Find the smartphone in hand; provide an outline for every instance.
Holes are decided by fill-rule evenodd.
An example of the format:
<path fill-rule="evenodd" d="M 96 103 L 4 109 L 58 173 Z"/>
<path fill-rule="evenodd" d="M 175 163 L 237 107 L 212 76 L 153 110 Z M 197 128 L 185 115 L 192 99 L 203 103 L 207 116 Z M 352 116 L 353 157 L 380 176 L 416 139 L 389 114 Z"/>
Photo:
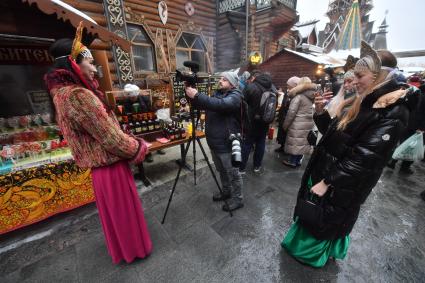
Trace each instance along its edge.
<path fill-rule="evenodd" d="M 323 95 L 323 91 L 320 84 L 319 83 L 316 87 L 316 93 L 319 93 L 322 97 Z"/>
<path fill-rule="evenodd" d="M 327 82 L 324 87 L 324 92 L 331 92 L 332 90 L 332 84 L 331 82 Z"/>

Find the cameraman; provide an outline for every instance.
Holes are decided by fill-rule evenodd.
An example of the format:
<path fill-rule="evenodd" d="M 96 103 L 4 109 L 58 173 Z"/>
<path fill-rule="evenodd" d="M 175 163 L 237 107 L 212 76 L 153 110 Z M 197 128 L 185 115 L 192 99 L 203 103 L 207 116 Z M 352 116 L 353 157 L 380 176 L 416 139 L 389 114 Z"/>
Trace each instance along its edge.
<path fill-rule="evenodd" d="M 229 137 L 233 134 L 239 134 L 241 131 L 241 122 L 240 111 L 242 95 L 238 88 L 238 76 L 232 72 L 224 72 L 218 83 L 218 90 L 210 97 L 202 93 L 198 93 L 197 89 L 187 86 L 185 88 L 187 96 L 192 99 L 192 105 L 198 109 L 206 110 L 206 139 L 211 151 L 212 157 L 221 180 L 223 194 L 217 193 L 213 195 L 213 201 L 220 201 L 228 199 L 228 207 L 223 204 L 223 211 L 232 211 L 243 207 L 242 196 L 242 178 L 239 172 L 238 168 L 232 166 L 232 145 Z"/>

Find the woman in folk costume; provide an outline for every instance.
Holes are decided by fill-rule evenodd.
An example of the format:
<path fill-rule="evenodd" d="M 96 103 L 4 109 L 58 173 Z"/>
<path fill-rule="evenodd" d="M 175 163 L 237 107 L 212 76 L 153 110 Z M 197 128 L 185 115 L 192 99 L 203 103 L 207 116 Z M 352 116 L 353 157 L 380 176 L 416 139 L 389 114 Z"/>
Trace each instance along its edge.
<path fill-rule="evenodd" d="M 93 58 L 89 49 L 80 42 L 83 28 L 81 23 L 74 40 L 66 39 L 60 39 L 51 46 L 50 51 L 55 60 L 54 69 L 45 75 L 45 81 L 54 102 L 56 114 L 56 119 L 71 149 L 74 158 L 77 165 L 83 168 L 91 168 L 93 184 L 99 215 L 106 240 L 108 250 L 115 265 L 122 260 L 130 263 L 136 258 L 144 258 L 151 253 L 152 245 L 144 217 L 143 211 L 130 167 L 129 162 L 136 164 L 142 162 L 148 151 L 146 144 L 142 139 L 135 138 L 126 134 L 121 130 L 114 114 L 105 103 L 105 99 L 103 93 L 97 89 L 97 83 L 93 76 L 95 69 L 93 65 Z"/>
<path fill-rule="evenodd" d="M 312 154 L 303 176 L 294 214 L 295 221 L 282 242 L 282 246 L 288 253 L 301 262 L 316 267 L 323 267 L 330 257 L 343 259 L 346 255 L 350 240 L 349 235 L 358 217 L 360 209 L 380 177 L 384 167 L 390 158 L 407 124 L 410 111 L 415 107 L 418 98 L 417 94 L 406 90 L 408 86 L 393 79 L 385 80 L 388 72 L 381 68 L 381 62 L 375 51 L 366 43 L 362 42 L 360 59 L 356 64 L 354 70 L 357 95 L 347 111 L 340 111 L 333 120 L 330 115 L 324 108 L 326 98 L 316 94 L 314 119 L 323 137 Z M 339 109 L 344 108 L 344 103 Z"/>

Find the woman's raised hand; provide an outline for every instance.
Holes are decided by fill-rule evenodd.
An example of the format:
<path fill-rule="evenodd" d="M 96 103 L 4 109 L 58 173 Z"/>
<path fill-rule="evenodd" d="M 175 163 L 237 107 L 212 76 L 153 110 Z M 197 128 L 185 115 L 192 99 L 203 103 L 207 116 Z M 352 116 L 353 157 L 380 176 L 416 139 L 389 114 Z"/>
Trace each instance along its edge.
<path fill-rule="evenodd" d="M 316 113 L 320 114 L 323 113 L 324 109 L 324 108 L 333 96 L 333 93 L 331 92 L 327 92 L 323 93 L 323 96 L 320 92 L 316 92 L 314 95 L 315 99 L 314 98 L 315 109 Z"/>

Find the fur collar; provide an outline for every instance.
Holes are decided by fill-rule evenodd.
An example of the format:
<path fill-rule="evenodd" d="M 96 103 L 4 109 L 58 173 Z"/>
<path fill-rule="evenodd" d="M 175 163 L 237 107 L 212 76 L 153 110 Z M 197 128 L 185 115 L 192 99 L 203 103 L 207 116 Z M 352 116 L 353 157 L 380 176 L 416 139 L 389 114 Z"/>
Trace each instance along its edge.
<path fill-rule="evenodd" d="M 385 108 L 395 103 L 401 98 L 405 97 L 405 96 L 408 91 L 408 90 L 399 89 L 386 94 L 382 96 L 373 104 L 373 108 L 377 109 L 382 108 L 380 109 Z"/>
<path fill-rule="evenodd" d="M 291 97 L 297 96 L 296 95 L 308 90 L 312 90 L 315 91 L 317 86 L 316 84 L 312 83 L 304 83 L 306 84 L 302 84 L 298 85 L 289 91 L 288 94 Z"/>

